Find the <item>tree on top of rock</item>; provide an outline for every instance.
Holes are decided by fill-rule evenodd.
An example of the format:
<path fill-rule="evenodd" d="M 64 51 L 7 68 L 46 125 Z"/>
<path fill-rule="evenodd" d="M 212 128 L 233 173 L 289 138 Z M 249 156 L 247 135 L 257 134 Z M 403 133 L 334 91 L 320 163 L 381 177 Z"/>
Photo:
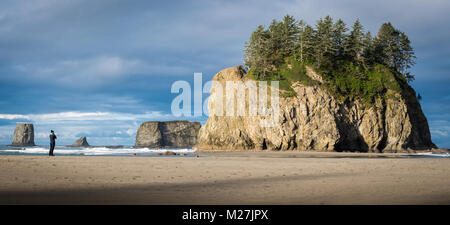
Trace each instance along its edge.
<path fill-rule="evenodd" d="M 327 16 L 318 20 L 314 28 L 301 20 L 297 22 L 294 17 L 287 15 L 281 21 L 273 20 L 267 29 L 262 26 L 258 26 L 251 36 L 245 47 L 245 63 L 256 79 L 282 79 L 279 69 L 288 63 L 288 58 L 294 58 L 300 62 L 314 65 L 317 69 L 345 71 L 348 64 L 362 67 L 367 70 L 373 66 L 381 64 L 394 69 L 403 75 L 408 82 L 414 79 L 409 70 L 415 63 L 415 55 L 409 39 L 406 34 L 393 27 L 391 23 L 383 23 L 376 36 L 372 37 L 371 32 L 365 32 L 359 20 L 355 21 L 350 32 L 343 20 L 339 19 L 334 23 L 331 17 Z"/>

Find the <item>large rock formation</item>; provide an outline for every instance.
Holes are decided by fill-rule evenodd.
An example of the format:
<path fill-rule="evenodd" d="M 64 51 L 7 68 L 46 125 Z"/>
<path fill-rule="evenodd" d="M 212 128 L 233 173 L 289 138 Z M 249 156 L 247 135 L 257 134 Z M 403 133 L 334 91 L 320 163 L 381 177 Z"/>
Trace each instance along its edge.
<path fill-rule="evenodd" d="M 14 137 L 13 141 L 11 145 L 14 146 L 33 146 L 35 145 L 34 140 L 34 128 L 33 124 L 17 124 L 14 133 Z"/>
<path fill-rule="evenodd" d="M 89 145 L 85 136 L 84 136 L 80 138 L 74 142 L 75 143 L 70 146 L 72 147 L 87 147 L 91 146 Z"/>
<path fill-rule="evenodd" d="M 212 89 L 209 104 L 210 117 L 205 125 L 200 129 L 197 147 L 201 149 L 234 149 L 238 150 L 253 149 L 288 150 L 348 151 L 377 152 L 396 152 L 411 149 L 428 149 L 436 147 L 432 142 L 427 121 L 416 98 L 414 90 L 408 86 L 400 93 L 390 93 L 391 97 L 379 98 L 372 107 L 366 107 L 358 101 L 342 102 L 332 96 L 320 85 L 306 86 L 296 82 L 292 86 L 297 96 L 284 98 L 280 98 L 280 104 L 279 123 L 272 127 L 260 127 L 260 120 L 267 118 L 263 116 L 215 116 L 215 104 L 218 98 L 214 89 Z M 244 81 L 248 79 L 241 67 L 233 67 L 224 70 L 215 75 L 213 80 L 221 83 L 225 86 L 225 81 Z M 308 75 L 315 80 L 321 81 L 313 77 L 318 75 L 308 71 Z M 245 104 L 249 105 L 247 97 Z"/>
<path fill-rule="evenodd" d="M 165 122 L 153 121 L 142 123 L 136 134 L 136 138 L 135 147 L 144 147 L 161 148 L 165 147 L 182 148 L 190 148 L 196 143 L 198 132 L 201 126 L 199 122 L 179 121 L 167 121 Z"/>

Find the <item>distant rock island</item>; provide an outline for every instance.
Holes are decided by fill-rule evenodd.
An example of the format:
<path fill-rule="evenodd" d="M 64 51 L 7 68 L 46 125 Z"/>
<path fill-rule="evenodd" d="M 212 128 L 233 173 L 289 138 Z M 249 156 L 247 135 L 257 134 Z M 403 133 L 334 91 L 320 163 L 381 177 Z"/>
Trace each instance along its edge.
<path fill-rule="evenodd" d="M 87 138 L 84 136 L 80 138 L 74 142 L 75 143 L 70 146 L 72 147 L 88 147 L 90 146 L 87 141 Z"/>
<path fill-rule="evenodd" d="M 33 124 L 26 123 L 24 124 L 17 124 L 14 133 L 14 138 L 12 143 L 11 146 L 19 146 L 17 147 L 26 146 L 33 146 L 35 145 L 34 140 L 34 128 Z"/>
<path fill-rule="evenodd" d="M 122 148 L 125 146 L 121 145 L 91 145 L 87 142 L 87 138 L 85 135 L 74 142 L 74 144 L 65 146 L 68 147 L 77 147 L 94 148 L 106 148 L 115 149 Z"/>
<path fill-rule="evenodd" d="M 136 137 L 135 147 L 143 147 L 162 148 L 166 147 L 177 148 L 190 148 L 196 144 L 197 138 L 198 133 L 201 126 L 199 122 L 179 121 L 168 121 L 164 122 L 156 121 L 149 121 L 141 124 L 137 132 Z"/>
<path fill-rule="evenodd" d="M 216 94 L 212 89 L 209 101 L 210 115 L 208 121 L 199 131 L 197 147 L 201 149 L 231 149 L 244 150 L 253 149 L 286 150 L 346 151 L 379 152 L 398 152 L 410 149 L 428 149 L 437 147 L 432 143 L 427 120 L 423 113 L 414 91 L 409 85 L 405 85 L 400 92 L 389 92 L 390 97 L 380 98 L 370 107 L 363 105 L 359 100 L 349 101 L 341 101 L 333 96 L 317 81 L 317 85 L 305 85 L 299 82 L 294 82 L 292 87 L 296 95 L 291 97 L 280 98 L 280 123 L 273 127 L 262 128 L 259 121 L 265 117 L 259 116 L 218 116 L 214 115 Z M 213 80 L 223 83 L 227 81 L 245 81 L 249 79 L 246 73 L 239 65 L 223 70 L 214 76 Z M 310 68 L 308 75 L 313 78 L 318 75 Z"/>

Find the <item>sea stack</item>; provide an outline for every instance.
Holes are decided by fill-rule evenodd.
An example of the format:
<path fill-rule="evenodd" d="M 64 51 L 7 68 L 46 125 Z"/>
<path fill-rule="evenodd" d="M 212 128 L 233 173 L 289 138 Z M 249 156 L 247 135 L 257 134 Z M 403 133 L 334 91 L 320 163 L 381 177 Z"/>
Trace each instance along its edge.
<path fill-rule="evenodd" d="M 436 147 L 432 142 L 427 120 L 416 97 L 415 91 L 405 83 L 400 91 L 388 90 L 384 95 L 376 99 L 373 105 L 368 106 L 356 99 L 343 101 L 331 95 L 329 90 L 325 89 L 319 74 L 311 68 L 307 68 L 307 75 L 318 84 L 310 85 L 294 82 L 291 87 L 295 95 L 279 98 L 279 122 L 271 127 L 262 127 L 260 121 L 271 118 L 260 115 L 254 116 L 225 116 L 226 112 L 215 114 L 217 101 L 222 101 L 221 96 L 212 89 L 208 104 L 210 113 L 208 121 L 199 131 L 197 147 L 201 149 L 266 150 L 300 150 L 333 151 L 388 152 L 405 152 L 430 149 Z M 242 81 L 244 88 L 249 88 L 245 82 L 251 79 L 241 67 L 237 66 L 223 70 L 214 76 L 213 81 L 219 82 L 225 87 L 227 81 Z M 243 104 L 249 105 L 247 98 L 242 98 Z"/>
<path fill-rule="evenodd" d="M 70 146 L 72 147 L 87 147 L 91 146 L 89 145 L 85 136 L 84 136 L 80 138 L 76 141 L 75 141 L 73 145 Z"/>
<path fill-rule="evenodd" d="M 12 143 L 11 146 L 33 146 L 35 145 L 34 140 L 34 128 L 33 124 L 28 124 L 24 123 L 26 124 L 17 124 L 14 133 L 14 138 Z"/>
<path fill-rule="evenodd" d="M 198 132 L 201 126 L 199 122 L 179 121 L 168 121 L 164 122 L 156 121 L 150 121 L 142 123 L 136 134 L 136 139 L 135 146 L 138 147 L 165 148 L 163 147 L 182 148 L 190 148 L 196 144 Z"/>

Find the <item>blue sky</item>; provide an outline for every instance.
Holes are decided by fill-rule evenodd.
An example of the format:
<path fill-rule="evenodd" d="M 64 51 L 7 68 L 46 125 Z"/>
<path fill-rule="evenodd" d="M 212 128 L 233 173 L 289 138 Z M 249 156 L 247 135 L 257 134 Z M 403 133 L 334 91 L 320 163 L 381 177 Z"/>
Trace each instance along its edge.
<path fill-rule="evenodd" d="M 207 117 L 176 118 L 171 115 L 170 106 L 172 99 L 177 95 L 170 92 L 171 83 L 180 80 L 193 81 L 193 72 L 202 72 L 205 82 L 222 69 L 232 66 L 242 64 L 244 44 L 257 25 L 270 23 L 273 18 L 279 19 L 288 13 L 313 25 L 321 17 L 329 15 L 335 18 L 341 18 L 350 26 L 358 17 L 367 30 L 375 33 L 381 24 L 388 21 L 408 35 L 416 51 L 417 64 L 412 71 L 417 77 L 412 86 L 423 96 L 422 107 L 429 121 L 433 141 L 441 147 L 450 147 L 450 75 L 450 31 L 448 27 L 450 19 L 450 2 L 434 0 L 426 1 L 402 0 L 361 1 L 355 0 L 331 1 L 233 1 L 136 1 L 38 0 L 31 1 L 1 0 L 0 5 L 0 144 L 10 144 L 16 122 L 34 122 L 37 144 L 47 144 L 48 129 L 54 129 L 59 135 L 60 144 L 71 144 L 79 136 L 87 136 L 90 144 L 133 144 L 136 130 L 141 122 L 152 120 L 186 119 L 205 122 Z"/>

